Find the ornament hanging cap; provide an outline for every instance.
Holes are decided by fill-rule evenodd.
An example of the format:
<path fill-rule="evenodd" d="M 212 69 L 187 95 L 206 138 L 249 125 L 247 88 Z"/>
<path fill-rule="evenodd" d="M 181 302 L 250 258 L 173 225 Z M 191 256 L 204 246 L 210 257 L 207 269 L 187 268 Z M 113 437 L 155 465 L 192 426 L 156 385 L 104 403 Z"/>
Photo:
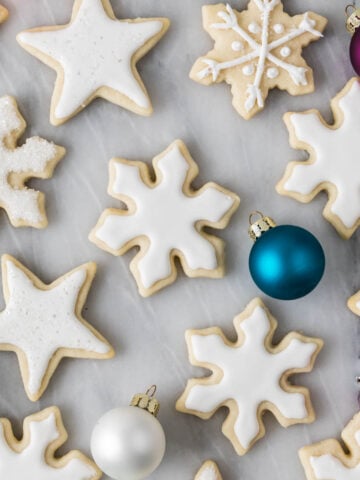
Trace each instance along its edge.
<path fill-rule="evenodd" d="M 350 4 L 345 8 L 345 12 L 347 17 L 346 25 L 347 29 L 350 33 L 355 33 L 356 29 L 360 27 L 360 9 L 357 9 L 354 4 Z"/>
<path fill-rule="evenodd" d="M 266 216 L 261 212 L 255 211 L 250 214 L 249 218 L 249 222 L 250 226 L 248 232 L 251 239 L 255 241 L 263 235 L 264 233 L 273 228 L 276 227 L 276 222 L 271 218 Z M 260 216 L 260 219 L 254 222 L 253 219 L 256 216 Z"/>
<path fill-rule="evenodd" d="M 131 406 L 140 408 L 147 411 L 155 417 L 157 417 L 160 408 L 160 404 L 156 398 L 154 398 L 157 389 L 156 385 L 152 385 L 146 392 L 145 394 L 135 394 L 131 402 Z"/>

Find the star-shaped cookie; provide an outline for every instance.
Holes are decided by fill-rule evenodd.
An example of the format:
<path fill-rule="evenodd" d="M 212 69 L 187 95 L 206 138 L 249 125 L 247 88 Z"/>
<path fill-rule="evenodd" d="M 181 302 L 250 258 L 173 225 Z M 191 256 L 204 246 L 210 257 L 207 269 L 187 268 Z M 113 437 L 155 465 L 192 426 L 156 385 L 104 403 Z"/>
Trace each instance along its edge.
<path fill-rule="evenodd" d="M 2 255 L 2 267 L 3 287 L 6 305 L 5 310 L 0 313 L 0 351 L 14 351 L 18 357 L 25 390 L 30 400 L 35 401 L 41 397 L 47 387 L 52 375 L 63 357 L 107 359 L 113 356 L 114 351 L 107 341 L 81 317 L 81 312 L 96 271 L 96 265 L 92 263 L 82 265 L 64 275 L 49 285 L 45 284 L 13 257 L 6 255 Z"/>
<path fill-rule="evenodd" d="M 81 111 L 96 97 L 100 97 L 141 115 L 151 115 L 152 106 L 144 85 L 136 68 L 136 64 L 160 39 L 166 33 L 170 22 L 165 18 L 139 18 L 132 20 L 118 20 L 115 16 L 109 0 L 75 0 L 72 17 L 69 24 L 62 26 L 40 27 L 22 32 L 16 37 L 23 48 L 43 62 L 58 71 L 51 107 L 51 123 L 55 125 L 62 124 Z"/>

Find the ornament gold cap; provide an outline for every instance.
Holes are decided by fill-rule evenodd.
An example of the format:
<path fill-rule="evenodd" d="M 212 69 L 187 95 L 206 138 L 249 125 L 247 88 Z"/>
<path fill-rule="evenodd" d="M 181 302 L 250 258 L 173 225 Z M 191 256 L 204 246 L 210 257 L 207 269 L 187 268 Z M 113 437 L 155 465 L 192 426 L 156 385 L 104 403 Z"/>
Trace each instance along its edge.
<path fill-rule="evenodd" d="M 276 223 L 272 218 L 265 216 L 262 212 L 258 211 L 253 211 L 249 216 L 249 222 L 250 226 L 248 231 L 250 238 L 254 241 L 261 237 L 264 233 L 273 228 L 276 227 Z M 255 221 L 252 219 L 256 216 L 260 216 L 260 219 Z"/>
<path fill-rule="evenodd" d="M 347 18 L 346 24 L 347 30 L 351 33 L 355 33 L 356 29 L 360 27 L 360 9 L 357 9 L 354 4 L 350 4 L 346 6 L 345 11 Z"/>
<path fill-rule="evenodd" d="M 156 385 L 152 385 L 144 394 L 135 394 L 133 397 L 130 405 L 134 407 L 140 408 L 147 411 L 155 417 L 157 417 L 160 408 L 160 404 L 154 396 L 157 389 Z"/>

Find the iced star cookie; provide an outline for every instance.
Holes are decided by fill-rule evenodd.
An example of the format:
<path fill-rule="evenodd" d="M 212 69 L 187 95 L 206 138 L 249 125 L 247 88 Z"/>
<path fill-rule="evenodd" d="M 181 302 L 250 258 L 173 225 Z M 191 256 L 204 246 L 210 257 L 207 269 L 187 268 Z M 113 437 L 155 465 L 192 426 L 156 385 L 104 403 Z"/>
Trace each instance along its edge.
<path fill-rule="evenodd" d="M 276 188 L 279 193 L 293 198 L 301 202 L 308 203 L 320 192 L 326 190 L 329 199 L 323 212 L 324 217 L 331 223 L 342 237 L 346 239 L 350 238 L 360 224 L 360 191 L 359 158 L 357 146 L 360 124 L 360 84 L 358 78 L 352 78 L 345 87 L 331 102 L 334 119 L 333 125 L 328 125 L 317 110 L 312 110 L 299 113 L 290 112 L 285 115 L 284 119 L 290 134 L 290 143 L 293 148 L 305 150 L 309 153 L 309 159 L 305 161 L 291 162 L 288 166 L 283 177 Z"/>
<path fill-rule="evenodd" d="M 203 465 L 197 474 L 194 480 L 222 480 L 222 477 L 218 468 L 218 467 L 215 462 L 208 460 Z"/>
<path fill-rule="evenodd" d="M 84 319 L 81 314 L 89 290 L 96 271 L 96 265 L 92 263 L 82 265 L 64 275 L 49 285 L 45 284 L 13 257 L 4 254 L 1 259 L 2 269 L 3 287 L 6 307 L 0 314 L 0 351 L 12 351 L 17 354 L 25 390 L 30 400 L 36 401 L 41 397 L 58 365 L 63 357 L 105 359 L 110 358 L 114 355 L 114 351 L 107 341 L 91 326 Z"/>
<path fill-rule="evenodd" d="M 36 136 L 29 139 L 21 146 L 17 145 L 19 139 L 26 129 L 26 122 L 20 113 L 15 98 L 8 96 L 0 97 L 0 207 L 5 210 L 12 225 L 16 227 L 30 226 L 37 228 L 43 228 L 47 226 L 47 219 L 45 209 L 45 199 L 44 194 L 26 186 L 26 182 L 32 178 L 46 179 L 51 177 L 56 166 L 65 153 L 65 149 Z"/>
<path fill-rule="evenodd" d="M 63 26 L 42 27 L 22 32 L 16 37 L 23 48 L 43 62 L 57 71 L 57 78 L 51 105 L 51 123 L 55 125 L 62 124 L 81 111 L 96 97 L 100 97 L 141 115 L 151 115 L 152 106 L 144 85 L 136 68 L 137 63 L 161 38 L 166 33 L 170 22 L 165 18 L 139 18 L 131 20 L 118 20 L 115 16 L 109 0 L 75 0 L 72 16 L 70 23 Z"/>
<path fill-rule="evenodd" d="M 358 413 L 344 429 L 341 436 L 343 441 L 344 446 L 334 439 L 329 439 L 303 448 L 298 452 L 308 480 L 357 480 L 360 476 L 360 413 Z"/>
<path fill-rule="evenodd" d="M 302 57 L 302 48 L 321 37 L 327 22 L 325 18 L 311 12 L 291 17 L 283 11 L 283 6 L 280 0 L 250 0 L 247 11 L 237 12 L 228 4 L 207 5 L 203 7 L 203 27 L 215 42 L 214 49 L 196 61 L 190 73 L 190 78 L 204 85 L 223 82 L 230 84 L 233 97 L 233 106 L 243 118 L 249 119 L 264 108 L 266 99 L 270 90 L 276 87 L 293 95 L 300 95 L 312 92 L 314 88 L 313 73 Z"/>
<path fill-rule="evenodd" d="M 231 442 L 238 455 L 245 455 L 257 441 L 265 435 L 265 429 L 261 414 L 269 410 L 284 428 L 295 424 L 312 422 L 315 418 L 308 390 L 291 384 L 287 379 L 294 374 L 311 371 L 317 356 L 323 345 L 322 340 L 304 336 L 292 331 L 277 346 L 272 343 L 277 323 L 260 299 L 256 298 L 247 307 L 243 313 L 234 318 L 234 325 L 238 338 L 234 344 L 227 339 L 221 329 L 215 327 L 202 330 L 188 330 L 186 336 L 191 364 L 213 371 L 210 376 L 190 380 L 176 407 L 178 411 L 195 415 L 205 420 L 211 418 L 220 407 L 228 407 L 229 414 L 223 425 L 222 431 Z"/>
<path fill-rule="evenodd" d="M 79 451 L 72 451 L 61 457 L 55 456 L 56 451 L 67 441 L 67 433 L 64 427 L 59 409 L 55 406 L 44 410 L 25 419 L 23 429 L 23 437 L 20 441 L 14 436 L 10 421 L 4 418 L 0 420 L 0 477 L 9 480 L 31 479 L 35 480 L 97 480 L 101 478 L 101 473 L 94 463 Z"/>
<path fill-rule="evenodd" d="M 147 166 L 140 162 L 117 159 L 110 160 L 110 173 L 109 194 L 126 204 L 127 209 L 109 209 L 104 211 L 90 236 L 90 240 L 103 249 L 115 255 L 122 255 L 135 246 L 139 246 L 140 250 L 130 265 L 141 295 L 148 296 L 174 282 L 177 276 L 175 258 L 179 259 L 186 276 L 218 278 L 224 275 L 223 243 L 220 239 L 204 232 L 204 227 L 219 229 L 225 228 L 240 202 L 238 196 L 214 183 L 208 183 L 198 190 L 194 190 L 191 185 L 198 173 L 198 168 L 183 142 L 178 139 L 152 161 L 156 180 Z"/>

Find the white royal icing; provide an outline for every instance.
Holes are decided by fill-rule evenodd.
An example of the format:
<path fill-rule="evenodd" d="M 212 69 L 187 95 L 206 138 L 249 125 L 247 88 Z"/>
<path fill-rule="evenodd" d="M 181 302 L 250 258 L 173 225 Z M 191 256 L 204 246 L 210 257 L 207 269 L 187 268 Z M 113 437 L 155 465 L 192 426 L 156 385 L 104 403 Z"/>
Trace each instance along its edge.
<path fill-rule="evenodd" d="M 249 65 L 245 65 L 242 69 L 243 74 L 246 76 L 250 76 L 254 74 L 255 70 L 255 68 L 253 64 L 247 64 Z"/>
<path fill-rule="evenodd" d="M 261 89 L 261 85 L 265 72 L 267 61 L 280 69 L 285 70 L 295 85 L 307 85 L 308 83 L 306 75 L 307 69 L 286 62 L 273 53 L 273 50 L 286 44 L 296 38 L 309 33 L 316 37 L 322 37 L 322 33 L 314 29 L 315 21 L 309 18 L 309 12 L 305 13 L 298 27 L 294 28 L 279 38 L 270 42 L 269 37 L 271 16 L 275 8 L 281 3 L 280 0 L 274 0 L 267 2 L 258 0 L 254 2 L 260 12 L 261 26 L 257 22 L 252 22 L 247 26 L 247 30 L 251 33 L 261 33 L 261 37 L 259 41 L 255 39 L 240 25 L 239 20 L 234 9 L 228 3 L 226 7 L 226 12 L 219 11 L 218 16 L 224 22 L 211 24 L 211 28 L 222 30 L 232 30 L 244 41 L 251 51 L 237 58 L 223 62 L 219 62 L 209 59 L 203 59 L 206 67 L 198 73 L 199 80 L 211 75 L 214 82 L 216 81 L 221 71 L 241 65 L 257 59 L 257 65 L 254 83 L 249 85 L 247 89 L 247 96 L 244 107 L 248 112 L 257 104 L 261 109 L 264 105 L 264 96 Z M 281 24 L 277 24 L 273 27 L 280 31 Z"/>
<path fill-rule="evenodd" d="M 270 329 L 270 322 L 265 310 L 259 305 L 248 318 L 241 322 L 241 329 L 244 334 L 244 343 L 238 347 L 228 346 L 219 334 L 200 335 L 192 334 L 191 339 L 191 347 L 192 353 L 197 362 L 216 366 L 222 373 L 221 380 L 213 385 L 194 385 L 190 390 L 185 402 L 185 407 L 189 410 L 207 413 L 212 412 L 222 404 L 231 399 L 235 401 L 238 408 L 238 413 L 234 428 L 234 433 L 243 448 L 247 449 L 259 433 L 258 408 L 263 402 L 267 401 L 275 405 L 283 416 L 290 419 L 305 419 L 308 415 L 304 396 L 299 393 L 289 393 L 281 388 L 280 381 L 285 372 L 291 369 L 301 369 L 309 365 L 318 345 L 314 342 L 303 342 L 294 338 L 285 349 L 277 354 L 271 353 L 265 348 L 264 343 Z"/>
<path fill-rule="evenodd" d="M 11 261 L 6 260 L 6 279 L 9 295 L 5 310 L 0 313 L 0 345 L 10 345 L 20 350 L 25 357 L 28 372 L 27 389 L 34 396 L 40 389 L 51 358 L 60 348 L 82 350 L 104 354 L 109 351 L 110 346 L 101 341 L 76 317 L 75 310 L 79 293 L 84 284 L 87 275 L 85 266 L 66 276 L 60 283 L 49 290 L 38 289 L 24 271 Z"/>
<path fill-rule="evenodd" d="M 219 222 L 234 204 L 234 199 L 220 191 L 215 186 L 210 186 L 193 196 L 184 195 L 183 188 L 189 169 L 189 165 L 176 142 L 157 164 L 159 182 L 154 188 L 150 188 L 143 183 L 137 166 L 112 160 L 112 166 L 115 170 L 115 179 L 112 186 L 114 194 L 123 195 L 135 202 L 136 211 L 130 215 L 109 214 L 102 225 L 95 229 L 95 236 L 113 250 L 118 250 L 130 241 L 144 235 L 150 242 L 149 248 L 137 263 L 137 267 L 142 285 L 148 289 L 157 282 L 170 276 L 171 272 L 170 254 L 175 249 L 182 253 L 189 268 L 193 270 L 201 269 L 210 270 L 217 268 L 218 263 L 215 249 L 211 243 L 198 233 L 195 226 L 200 220 L 206 224 Z"/>
<path fill-rule="evenodd" d="M 316 457 L 310 457 L 310 463 L 314 473 L 316 480 L 358 480 L 360 477 L 360 463 L 353 468 L 349 468 L 345 467 L 341 461 L 337 458 L 330 454 L 327 454 Z M 356 442 L 360 447 L 360 430 L 358 430 L 354 436 Z"/>
<path fill-rule="evenodd" d="M 55 110 L 55 116 L 60 119 L 71 116 L 101 87 L 108 87 L 124 95 L 140 107 L 146 109 L 150 105 L 148 97 L 134 75 L 132 68 L 132 59 L 135 53 L 150 39 L 160 32 L 164 24 L 158 20 L 135 22 L 114 20 L 107 15 L 100 0 L 82 0 L 80 9 L 72 23 L 65 27 L 56 30 L 44 31 L 23 32 L 19 34 L 18 38 L 21 43 L 34 48 L 53 59 L 60 64 L 64 72 L 64 81 L 60 97 Z"/>
<path fill-rule="evenodd" d="M 281 48 L 280 53 L 282 57 L 287 58 L 291 53 L 291 49 L 288 47 L 286 46 Z"/>
<path fill-rule="evenodd" d="M 29 445 L 20 453 L 15 452 L 7 443 L 4 433 L 4 427 L 0 423 L 0 477 L 9 480 L 18 480 L 28 478 L 39 480 L 90 480 L 96 477 L 97 473 L 91 465 L 85 461 L 79 458 L 73 458 L 64 464 L 55 468 L 47 464 L 45 458 L 47 447 L 60 437 L 60 433 L 57 428 L 55 415 L 52 412 L 48 417 L 41 421 L 34 421 L 29 424 L 30 438 Z"/>
<path fill-rule="evenodd" d="M 42 222 L 44 218 L 39 208 L 39 192 L 29 188 L 14 188 L 11 184 L 11 174 L 26 175 L 27 174 L 32 177 L 40 177 L 45 171 L 49 162 L 53 160 L 57 153 L 56 148 L 54 144 L 38 137 L 34 137 L 27 140 L 25 144 L 14 149 L 9 149 L 6 143 L 11 135 L 16 131 L 22 128 L 22 118 L 17 111 L 15 102 L 11 97 L 5 96 L 0 98 L 0 204 L 7 212 L 10 218 L 16 222 L 23 222 L 29 225 L 36 225 Z"/>
<path fill-rule="evenodd" d="M 205 468 L 204 468 L 196 478 L 196 480 L 219 480 L 215 466 L 211 464 L 210 464 Z"/>
<path fill-rule="evenodd" d="M 273 26 L 273 29 L 276 34 L 280 34 L 284 32 L 285 28 L 283 24 L 278 23 Z"/>
<path fill-rule="evenodd" d="M 233 51 L 241 51 L 244 47 L 242 43 L 238 41 L 234 41 L 233 43 L 232 41 L 231 47 Z"/>
<path fill-rule="evenodd" d="M 254 22 L 251 22 L 248 26 L 249 33 L 250 32 L 254 34 L 259 33 L 261 30 L 261 28 L 258 23 Z"/>
<path fill-rule="evenodd" d="M 274 79 L 275 78 L 279 75 L 279 71 L 278 69 L 274 67 L 270 67 L 267 71 L 266 73 L 268 78 L 270 79 Z"/>
<path fill-rule="evenodd" d="M 290 120 L 298 140 L 308 145 L 314 153 L 314 162 L 307 165 L 298 164 L 293 168 L 290 176 L 284 184 L 284 190 L 291 192 L 296 192 L 302 195 L 308 195 L 325 182 L 329 182 L 336 190 L 336 197 L 331 206 L 331 212 L 336 215 L 347 228 L 352 228 L 360 217 L 360 187 L 358 142 L 360 126 L 360 84 L 356 80 L 350 89 L 339 101 L 339 107 L 342 113 L 342 122 L 339 128 L 335 129 L 330 128 L 319 119 L 317 113 L 313 112 L 307 113 L 291 114 Z"/>

